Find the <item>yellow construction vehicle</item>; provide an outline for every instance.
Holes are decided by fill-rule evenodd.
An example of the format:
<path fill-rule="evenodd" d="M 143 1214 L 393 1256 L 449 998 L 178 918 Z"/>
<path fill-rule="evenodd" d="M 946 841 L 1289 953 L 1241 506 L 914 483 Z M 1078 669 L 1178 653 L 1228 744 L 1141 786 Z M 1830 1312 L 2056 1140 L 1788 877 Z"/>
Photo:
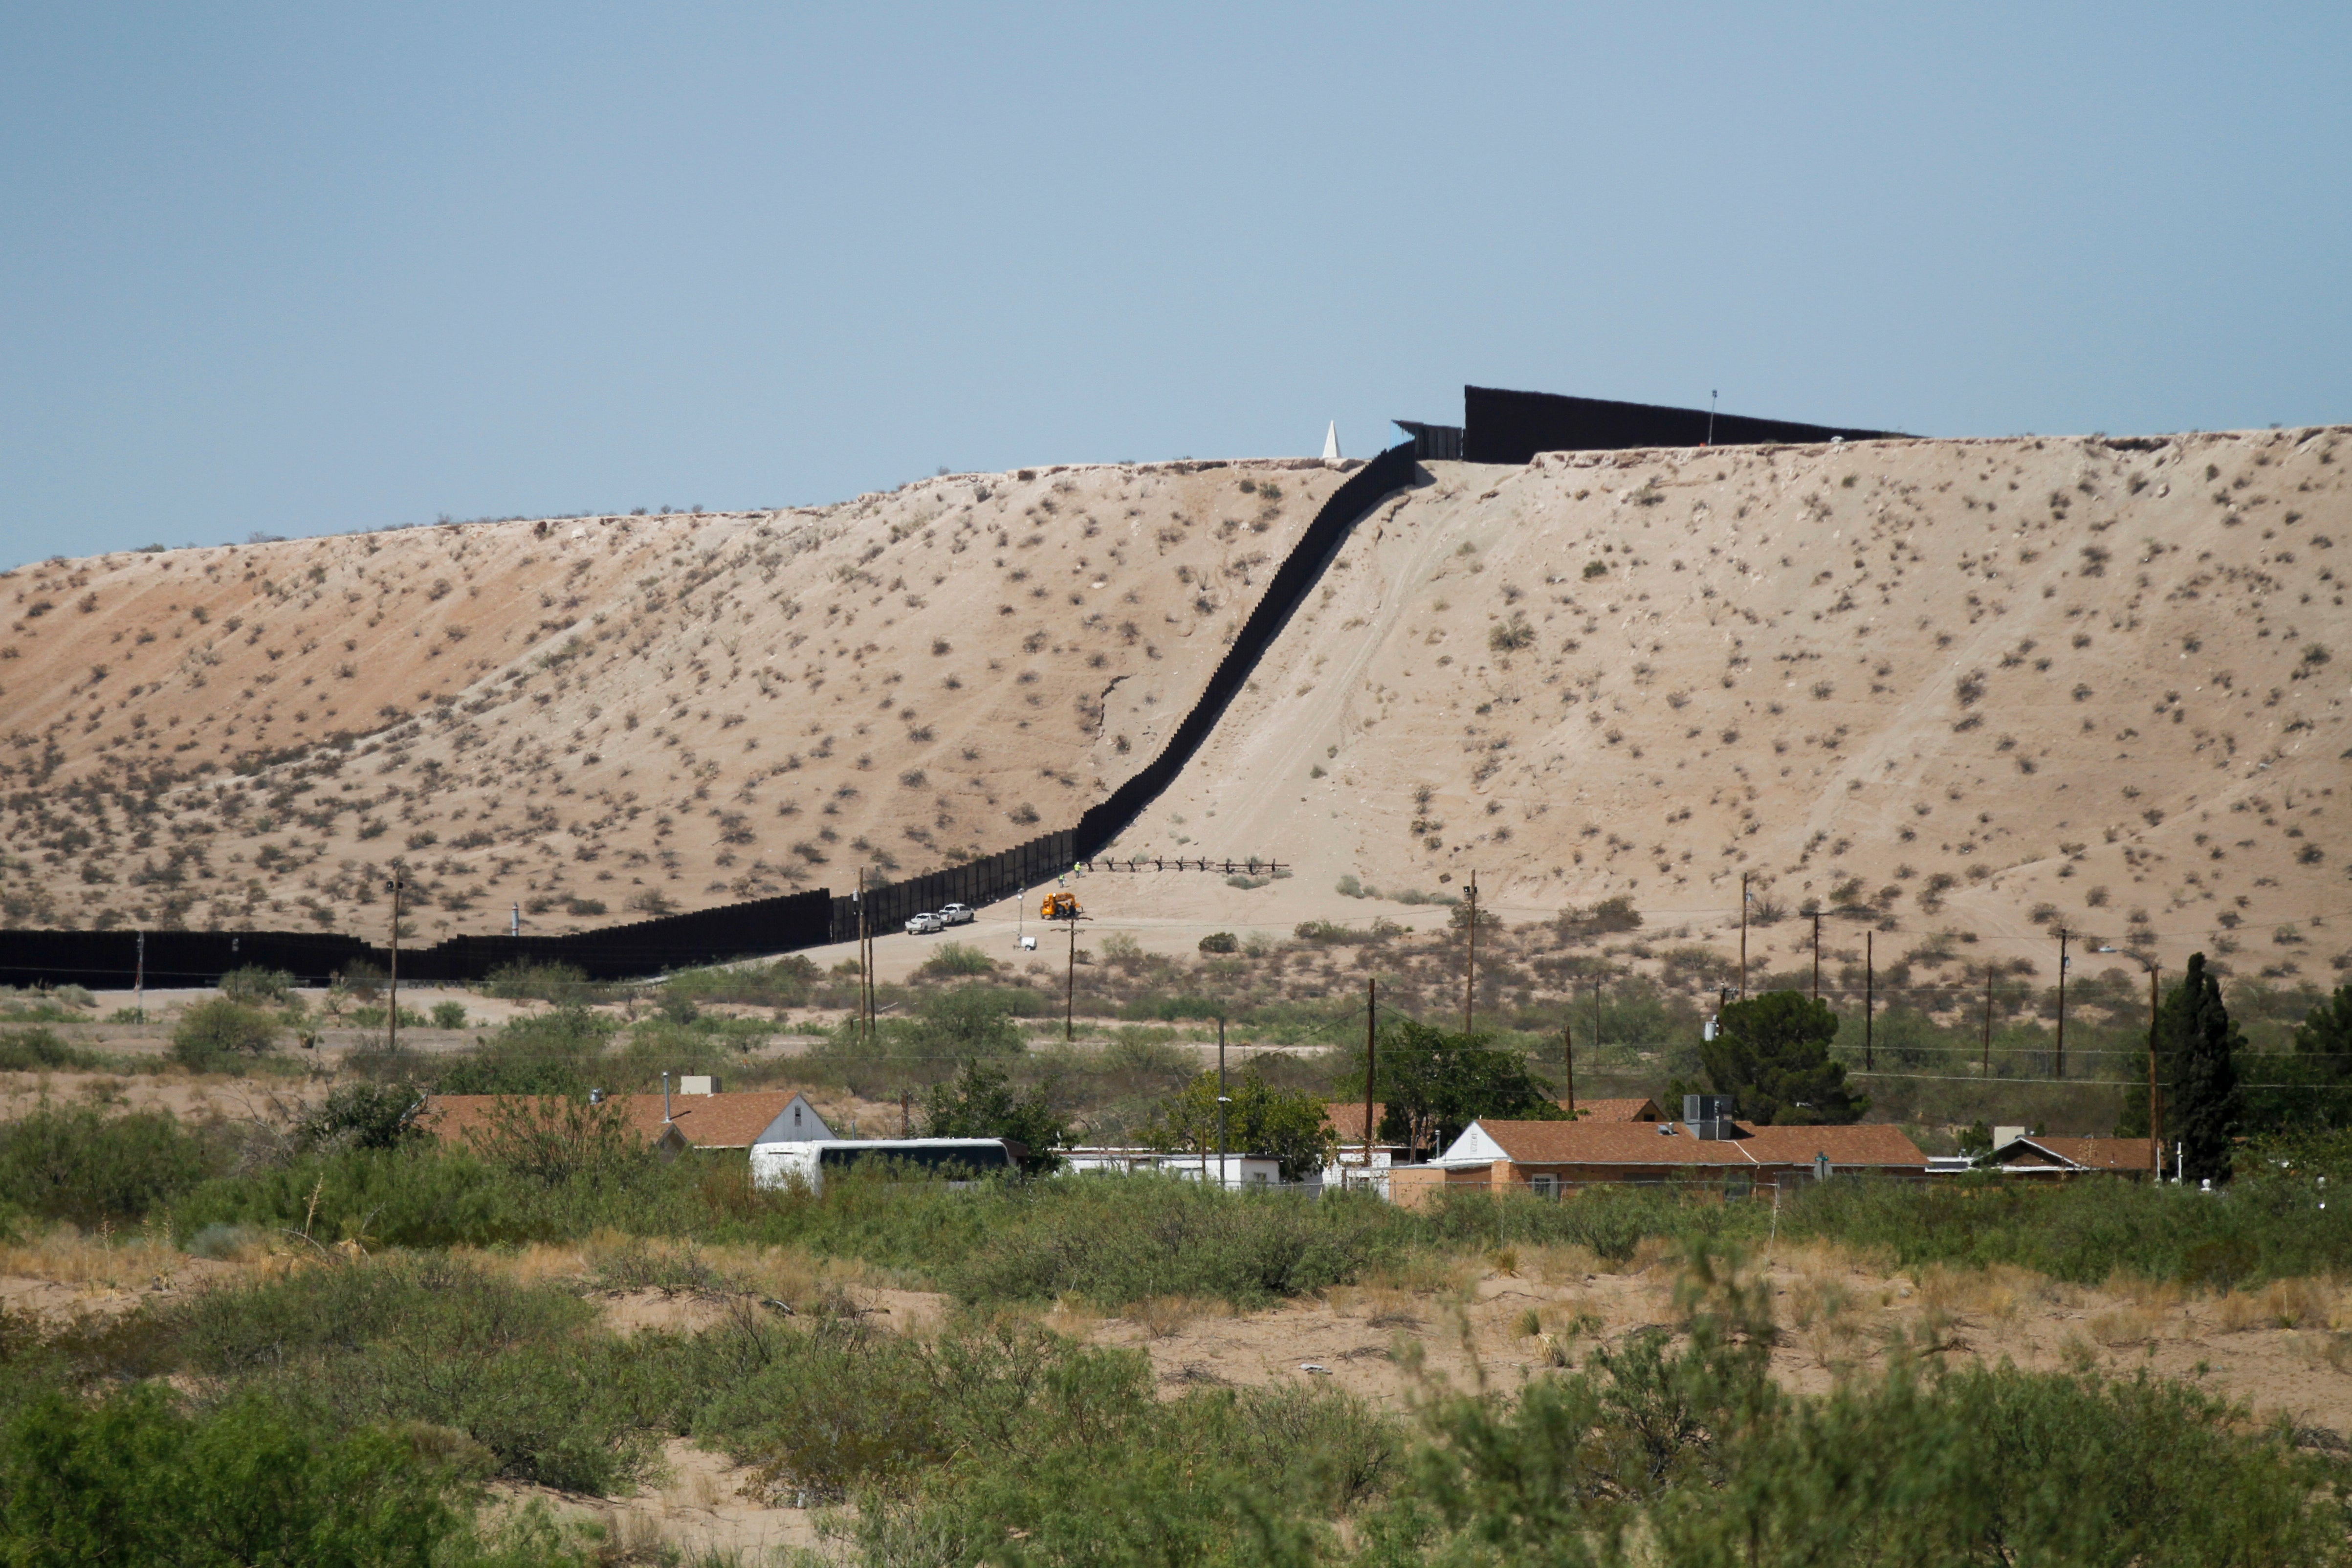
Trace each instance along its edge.
<path fill-rule="evenodd" d="M 1041 906 L 1041 917 L 1047 920 L 1076 921 L 1082 913 L 1078 901 L 1074 894 L 1065 891 L 1056 891 L 1046 895 Z"/>

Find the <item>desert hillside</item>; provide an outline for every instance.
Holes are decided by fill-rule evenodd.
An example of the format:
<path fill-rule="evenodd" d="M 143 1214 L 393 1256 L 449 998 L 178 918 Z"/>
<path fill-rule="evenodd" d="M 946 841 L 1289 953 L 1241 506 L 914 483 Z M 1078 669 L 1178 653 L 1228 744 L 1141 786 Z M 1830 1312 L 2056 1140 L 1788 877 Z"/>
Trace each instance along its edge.
<path fill-rule="evenodd" d="M 1744 872 L 1765 921 L 1819 900 L 1924 931 L 1947 927 L 2039 954 L 2054 922 L 2084 934 L 2076 950 L 2243 951 L 2233 967 L 2326 978 L 2330 957 L 2351 948 L 2352 734 L 2346 701 L 2352 647 L 2337 542 L 2352 543 L 2346 432 L 2327 428 L 2122 440 L 2044 438 L 1549 455 L 1518 469 L 1431 464 L 1432 483 L 1393 498 L 1360 526 L 1183 780 L 1122 838 L 1119 853 L 1171 853 L 1192 841 L 1279 855 L 1299 871 L 1272 897 L 1363 920 L 1383 906 L 1329 898 L 1342 877 L 1383 892 L 1458 892 L 1475 868 L 1483 896 L 1515 920 L 1622 895 L 1650 916 L 1721 934 L 1736 919 Z M 1809 921 L 1753 934 L 1787 963 Z M 1181 891 L 1204 920 L 1232 913 L 1222 888 Z M 1863 937 L 1851 920 L 1823 936 L 1858 963 Z"/>
<path fill-rule="evenodd" d="M 336 930 L 383 938 L 382 888 L 396 858 L 416 880 L 419 935 L 504 930 L 513 903 L 544 933 L 816 886 L 852 887 L 858 867 L 919 869 L 1003 847 L 1069 821 L 1149 758 L 1190 705 L 1273 569 L 1345 473 L 1316 461 L 1078 467 L 943 477 L 824 509 L 456 524 L 351 536 L 55 560 L 0 575 L 0 906 L 9 925 L 173 925 Z"/>

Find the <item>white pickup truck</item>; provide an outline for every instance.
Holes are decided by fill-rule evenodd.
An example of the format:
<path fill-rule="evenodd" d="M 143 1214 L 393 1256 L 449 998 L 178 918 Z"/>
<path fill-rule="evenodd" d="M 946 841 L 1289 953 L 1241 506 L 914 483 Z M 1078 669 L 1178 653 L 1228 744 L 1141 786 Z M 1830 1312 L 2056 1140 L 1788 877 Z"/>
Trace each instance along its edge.
<path fill-rule="evenodd" d="M 949 903 L 942 906 L 937 913 L 937 917 L 944 927 L 973 922 L 975 916 L 974 911 L 968 906 L 961 903 Z"/>
<path fill-rule="evenodd" d="M 936 934 L 943 929 L 943 922 L 939 915 L 929 912 L 919 912 L 905 921 L 905 930 L 908 934 Z"/>

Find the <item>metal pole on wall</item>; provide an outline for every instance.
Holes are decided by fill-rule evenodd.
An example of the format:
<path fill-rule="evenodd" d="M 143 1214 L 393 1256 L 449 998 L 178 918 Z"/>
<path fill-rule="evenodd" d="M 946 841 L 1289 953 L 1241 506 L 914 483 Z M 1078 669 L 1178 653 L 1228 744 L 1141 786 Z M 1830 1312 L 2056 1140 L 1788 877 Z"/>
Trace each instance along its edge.
<path fill-rule="evenodd" d="M 143 977 L 144 933 L 142 929 L 136 935 L 136 962 L 134 980 L 134 1009 L 140 1022 L 144 1023 L 143 1002 Z"/>

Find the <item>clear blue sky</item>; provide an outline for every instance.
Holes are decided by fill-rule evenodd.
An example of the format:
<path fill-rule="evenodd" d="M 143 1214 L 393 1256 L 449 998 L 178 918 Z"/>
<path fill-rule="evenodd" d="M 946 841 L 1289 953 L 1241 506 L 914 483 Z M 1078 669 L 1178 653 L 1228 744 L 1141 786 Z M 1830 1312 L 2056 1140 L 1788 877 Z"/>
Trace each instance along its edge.
<path fill-rule="evenodd" d="M 1682 6 L 125 5 L 14 5 L 0 19 L 0 560 L 515 512 L 823 501 L 952 467 L 1316 451 L 1329 418 L 1357 456 L 1395 438 L 1390 416 L 1455 420 L 1465 381 L 1680 404 L 1939 435 L 2158 429 L 2352 421 L 2352 6 Z"/>

